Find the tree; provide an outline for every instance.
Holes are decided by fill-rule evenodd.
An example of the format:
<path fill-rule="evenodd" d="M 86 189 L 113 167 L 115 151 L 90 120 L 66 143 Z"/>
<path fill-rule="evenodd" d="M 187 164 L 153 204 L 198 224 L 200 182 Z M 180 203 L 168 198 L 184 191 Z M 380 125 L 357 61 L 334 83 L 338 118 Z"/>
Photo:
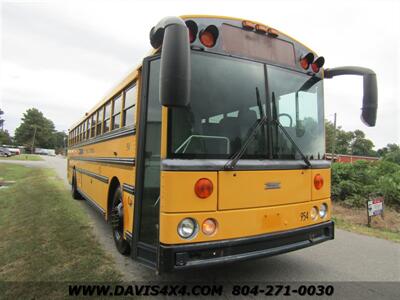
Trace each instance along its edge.
<path fill-rule="evenodd" d="M 9 134 L 7 130 L 4 130 L 0 129 L 0 145 L 10 145 L 12 144 L 12 140 L 10 135 Z"/>
<path fill-rule="evenodd" d="M 5 120 L 1 118 L 3 117 L 1 117 L 4 113 L 5 112 L 0 109 L 0 130 L 3 130 L 4 121 Z"/>
<path fill-rule="evenodd" d="M 336 154 L 349 154 L 367 156 L 374 156 L 377 154 L 373 149 L 374 145 L 372 141 L 366 138 L 364 132 L 360 130 L 351 131 L 347 131 L 343 130 L 341 126 L 336 128 L 335 151 Z M 326 152 L 330 153 L 332 150 L 332 145 L 334 133 L 334 126 L 331 122 L 326 120 L 325 123 L 326 145 Z"/>
<path fill-rule="evenodd" d="M 353 136 L 352 132 L 347 132 L 344 130 L 342 130 L 340 126 L 337 128 L 336 137 L 336 151 L 334 152 L 341 154 L 350 154 L 350 147 Z"/>
<path fill-rule="evenodd" d="M 387 161 L 389 161 L 395 163 L 400 164 L 400 149 L 393 151 L 384 156 L 384 160 Z"/>
<path fill-rule="evenodd" d="M 22 122 L 19 127 L 15 131 L 15 142 L 19 145 L 23 145 L 31 148 L 34 141 L 34 147 L 49 148 L 54 148 L 54 139 L 53 135 L 55 131 L 54 125 L 52 121 L 48 119 L 43 116 L 42 112 L 35 108 L 31 108 L 26 111 L 23 115 Z M 35 140 L 33 141 L 33 139 L 35 135 Z"/>
<path fill-rule="evenodd" d="M 383 160 L 393 162 L 399 164 L 400 164 L 400 147 L 398 144 L 392 143 L 390 143 L 386 146 L 377 150 L 377 154 L 381 157 L 383 157 Z"/>
<path fill-rule="evenodd" d="M 56 131 L 53 136 L 54 141 L 54 147 L 57 149 L 61 149 L 66 147 L 66 144 L 65 139 L 67 138 L 67 134 L 65 132 L 61 131 Z"/>
<path fill-rule="evenodd" d="M 351 154 L 355 155 L 359 155 L 372 156 L 376 154 L 373 150 L 374 145 L 372 141 L 368 139 L 365 138 L 365 134 L 363 131 L 359 130 L 354 130 L 353 135 L 351 143 Z"/>
<path fill-rule="evenodd" d="M 381 157 L 383 157 L 392 152 L 398 151 L 400 150 L 400 146 L 398 144 L 392 143 L 388 143 L 387 146 L 384 147 L 377 150 L 377 154 Z"/>
<path fill-rule="evenodd" d="M 327 120 L 325 120 L 325 138 L 326 152 L 331 153 L 332 151 L 332 145 L 334 133 L 334 124 L 331 122 Z M 337 152 L 336 149 L 335 152 Z"/>

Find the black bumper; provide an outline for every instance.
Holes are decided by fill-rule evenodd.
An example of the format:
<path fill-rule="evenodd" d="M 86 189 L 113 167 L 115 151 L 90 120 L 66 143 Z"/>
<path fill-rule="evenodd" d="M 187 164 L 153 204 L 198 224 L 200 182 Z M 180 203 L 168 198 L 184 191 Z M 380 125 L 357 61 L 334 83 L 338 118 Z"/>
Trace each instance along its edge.
<path fill-rule="evenodd" d="M 324 223 L 282 232 L 273 233 L 252 237 L 210 242 L 180 245 L 166 245 L 160 244 L 160 259 L 159 272 L 167 272 L 181 270 L 199 267 L 203 267 L 270 256 L 288 252 L 311 246 L 334 238 L 334 224 L 331 220 Z"/>

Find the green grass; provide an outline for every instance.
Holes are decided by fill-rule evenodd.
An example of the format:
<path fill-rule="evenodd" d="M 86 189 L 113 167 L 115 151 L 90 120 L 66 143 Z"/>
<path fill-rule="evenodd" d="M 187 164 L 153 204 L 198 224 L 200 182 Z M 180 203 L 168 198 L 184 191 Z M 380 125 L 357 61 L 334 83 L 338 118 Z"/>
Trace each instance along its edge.
<path fill-rule="evenodd" d="M 27 161 L 41 161 L 44 159 L 38 155 L 30 154 L 19 154 L 21 155 L 17 155 L 9 157 L 0 157 L 0 160 L 10 160 Z"/>
<path fill-rule="evenodd" d="M 336 216 L 332 217 L 332 218 L 335 222 L 336 227 L 344 230 L 362 234 L 379 238 L 385 239 L 399 243 L 400 243 L 400 232 L 394 232 L 386 229 L 369 227 L 365 225 L 356 224 L 345 220 L 341 218 Z"/>
<path fill-rule="evenodd" d="M 116 282 L 122 279 L 121 275 L 115 268 L 111 257 L 104 252 L 95 238 L 87 216 L 78 202 L 72 199 L 62 183 L 51 169 L 29 168 L 17 165 L 0 164 L 0 173 L 4 180 L 17 180 L 14 185 L 0 190 L 0 296 L 5 293 L 6 298 L 16 299 L 41 297 L 56 298 L 67 295 L 68 289 L 67 283 L 62 289 L 54 289 L 54 282 Z M 19 288 L 1 290 L 1 286 L 7 286 L 7 281 L 10 287 L 13 284 Z M 39 284 L 39 282 L 53 282 L 53 284 Z M 18 285 L 11 282 L 27 282 Z"/>

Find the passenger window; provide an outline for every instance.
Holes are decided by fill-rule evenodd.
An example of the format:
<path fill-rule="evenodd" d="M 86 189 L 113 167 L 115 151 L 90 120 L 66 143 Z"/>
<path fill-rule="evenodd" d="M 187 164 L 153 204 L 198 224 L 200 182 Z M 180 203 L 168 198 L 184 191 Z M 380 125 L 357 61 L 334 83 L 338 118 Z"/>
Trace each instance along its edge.
<path fill-rule="evenodd" d="M 238 115 L 238 112 L 240 111 L 236 111 L 228 113 L 227 112 L 227 117 L 236 117 L 237 119 Z"/>
<path fill-rule="evenodd" d="M 132 125 L 135 123 L 136 103 L 136 85 L 134 84 L 125 91 L 125 100 L 123 114 L 123 126 L 127 126 Z"/>
<path fill-rule="evenodd" d="M 89 119 L 87 119 L 86 124 L 86 131 L 85 136 L 86 134 L 86 139 L 89 139 L 90 137 L 90 123 Z"/>
<path fill-rule="evenodd" d="M 108 132 L 110 129 L 110 124 L 111 106 L 111 102 L 110 102 L 106 104 L 104 108 L 104 116 L 103 133 L 104 133 Z"/>
<path fill-rule="evenodd" d="M 95 137 L 95 130 L 96 126 L 95 115 L 94 113 L 91 117 L 91 132 L 90 136 L 91 138 Z"/>
<path fill-rule="evenodd" d="M 216 124 L 220 123 L 220 122 L 223 118 L 224 117 L 223 114 L 220 114 L 209 118 L 209 123 L 214 123 Z"/>
<path fill-rule="evenodd" d="M 103 108 L 100 108 L 97 112 L 97 125 L 96 134 L 97 136 L 101 134 L 101 129 L 103 117 Z"/>
<path fill-rule="evenodd" d="M 85 139 L 86 129 L 86 123 L 85 120 L 82 126 L 82 131 L 81 135 L 82 137 L 82 141 L 86 140 Z"/>
<path fill-rule="evenodd" d="M 113 100 L 113 108 L 112 125 L 112 129 L 116 129 L 120 128 L 121 112 L 122 102 L 121 100 L 122 98 L 120 94 L 118 97 Z"/>

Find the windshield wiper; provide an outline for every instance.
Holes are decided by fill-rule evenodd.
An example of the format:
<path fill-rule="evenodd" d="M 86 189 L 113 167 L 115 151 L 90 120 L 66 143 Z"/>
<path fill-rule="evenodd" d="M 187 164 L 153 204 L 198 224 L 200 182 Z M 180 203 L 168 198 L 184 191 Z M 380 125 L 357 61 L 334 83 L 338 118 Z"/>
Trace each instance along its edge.
<path fill-rule="evenodd" d="M 256 86 L 256 90 L 257 104 L 259 108 L 260 112 L 260 117 L 262 114 L 262 118 L 257 120 L 252 126 L 253 129 L 251 130 L 250 134 L 246 139 L 242 146 L 232 157 L 224 166 L 223 170 L 233 170 L 236 166 L 238 162 L 245 152 L 248 146 L 253 140 L 259 128 L 264 126 L 268 120 L 268 119 L 263 110 L 261 105 L 261 101 L 258 89 Z M 257 125 L 254 127 L 255 123 Z"/>
<path fill-rule="evenodd" d="M 311 164 L 307 157 L 306 157 L 295 142 L 291 137 L 287 131 L 280 123 L 277 117 L 277 112 L 276 103 L 275 94 L 276 93 L 272 92 L 272 96 L 273 116 L 273 122 L 280 128 L 287 138 L 292 144 L 295 148 L 302 158 L 303 160 L 310 169 L 311 165 Z"/>

